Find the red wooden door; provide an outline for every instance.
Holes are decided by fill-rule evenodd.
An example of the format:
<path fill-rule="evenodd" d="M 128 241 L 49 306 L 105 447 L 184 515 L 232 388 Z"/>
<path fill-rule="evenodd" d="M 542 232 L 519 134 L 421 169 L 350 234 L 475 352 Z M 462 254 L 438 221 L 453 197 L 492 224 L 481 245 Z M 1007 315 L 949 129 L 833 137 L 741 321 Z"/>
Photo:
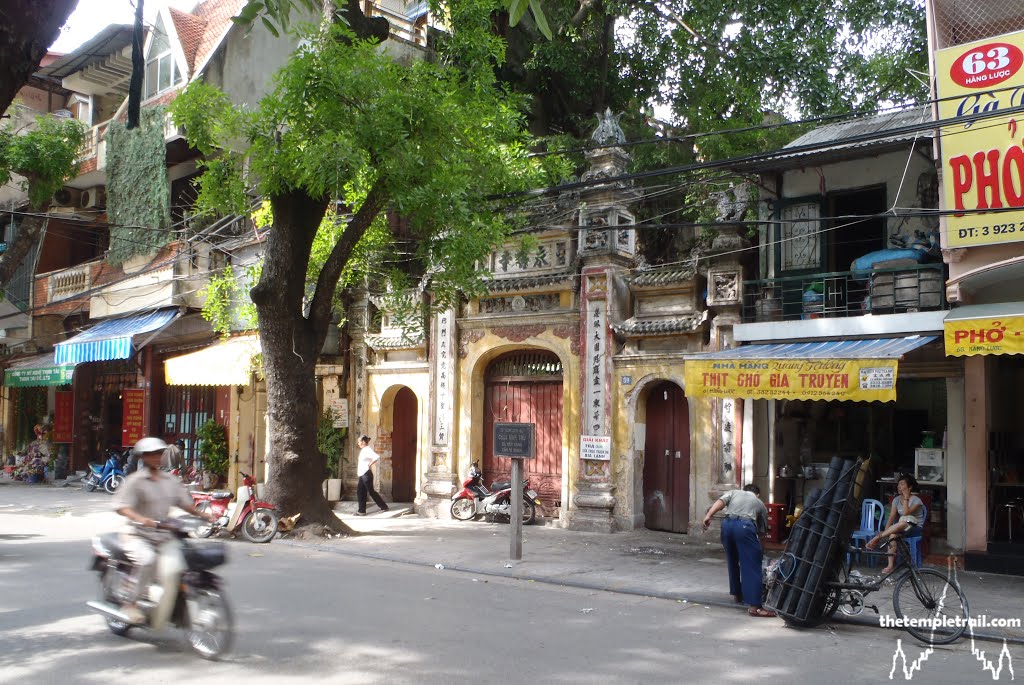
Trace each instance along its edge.
<path fill-rule="evenodd" d="M 645 526 L 650 529 L 684 533 L 688 532 L 689 516 L 689 442 L 688 404 L 682 389 L 674 383 L 663 382 L 651 390 L 647 400 L 646 414 L 647 418 L 643 481 Z"/>
<path fill-rule="evenodd" d="M 396 395 L 393 408 L 392 461 L 392 501 L 403 503 L 411 502 L 415 499 L 417 436 L 417 401 L 414 393 L 408 387 L 402 387 Z"/>
<path fill-rule="evenodd" d="M 561 506 L 562 454 L 562 420 L 563 414 L 561 364 L 555 354 L 533 350 L 513 353 L 499 358 L 489 366 L 484 403 L 483 452 L 481 464 L 488 487 L 493 481 L 511 479 L 511 460 L 506 458 L 496 459 L 493 455 L 493 427 L 495 422 L 513 422 L 534 423 L 536 427 L 536 458 L 524 462 L 524 476 L 538 493 L 546 516 L 554 515 L 554 509 Z"/>

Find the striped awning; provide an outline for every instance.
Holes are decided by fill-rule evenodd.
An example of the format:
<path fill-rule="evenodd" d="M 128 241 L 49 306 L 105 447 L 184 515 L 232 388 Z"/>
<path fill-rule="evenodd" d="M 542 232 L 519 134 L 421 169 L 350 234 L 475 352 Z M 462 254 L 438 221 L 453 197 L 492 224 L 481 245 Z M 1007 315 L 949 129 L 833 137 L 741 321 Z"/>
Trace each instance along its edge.
<path fill-rule="evenodd" d="M 55 365 L 53 353 L 45 353 L 13 361 L 5 371 L 4 378 L 4 385 L 8 387 L 34 387 L 67 385 L 71 383 L 74 369 L 74 365 Z"/>
<path fill-rule="evenodd" d="M 181 313 L 176 308 L 156 310 L 131 316 L 101 321 L 91 328 L 55 346 L 54 360 L 57 365 L 124 359 L 130 358 L 134 350 L 133 336 L 158 331 L 168 325 Z"/>
<path fill-rule="evenodd" d="M 259 339 L 255 334 L 232 338 L 212 345 L 201 350 L 165 360 L 165 381 L 167 385 L 226 386 L 247 386 L 251 381 L 253 360 L 261 351 Z"/>

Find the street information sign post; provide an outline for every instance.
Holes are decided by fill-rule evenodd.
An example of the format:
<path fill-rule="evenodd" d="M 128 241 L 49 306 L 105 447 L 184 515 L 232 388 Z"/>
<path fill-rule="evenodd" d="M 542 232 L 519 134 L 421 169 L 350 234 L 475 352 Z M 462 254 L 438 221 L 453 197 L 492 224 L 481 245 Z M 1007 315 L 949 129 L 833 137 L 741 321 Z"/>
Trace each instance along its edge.
<path fill-rule="evenodd" d="M 511 531 L 510 558 L 519 561 L 522 557 L 523 475 L 523 459 L 535 459 L 536 438 L 536 429 L 534 423 L 517 423 L 495 422 L 493 436 L 494 454 L 495 458 L 511 458 L 512 462 L 510 501 L 511 505 L 510 524 Z"/>

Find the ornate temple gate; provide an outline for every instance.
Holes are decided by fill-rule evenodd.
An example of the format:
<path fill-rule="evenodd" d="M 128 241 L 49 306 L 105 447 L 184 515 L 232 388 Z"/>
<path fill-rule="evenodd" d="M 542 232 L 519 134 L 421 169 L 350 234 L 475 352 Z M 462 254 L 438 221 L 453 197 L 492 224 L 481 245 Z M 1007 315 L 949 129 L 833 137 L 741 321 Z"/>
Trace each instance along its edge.
<path fill-rule="evenodd" d="M 554 353 L 538 350 L 522 350 L 500 356 L 489 365 L 486 373 L 482 469 L 488 486 L 491 482 L 511 479 L 511 459 L 493 457 L 493 422 L 524 422 L 536 424 L 536 458 L 525 462 L 525 478 L 529 480 L 532 488 L 538 492 L 543 504 L 545 516 L 552 516 L 561 505 L 563 397 L 563 376 L 561 362 Z"/>
<path fill-rule="evenodd" d="M 643 482 L 645 525 L 650 529 L 682 533 L 688 532 L 689 514 L 690 445 L 688 404 L 682 389 L 673 382 L 661 382 L 651 389 L 646 403 L 646 434 L 644 456 Z"/>

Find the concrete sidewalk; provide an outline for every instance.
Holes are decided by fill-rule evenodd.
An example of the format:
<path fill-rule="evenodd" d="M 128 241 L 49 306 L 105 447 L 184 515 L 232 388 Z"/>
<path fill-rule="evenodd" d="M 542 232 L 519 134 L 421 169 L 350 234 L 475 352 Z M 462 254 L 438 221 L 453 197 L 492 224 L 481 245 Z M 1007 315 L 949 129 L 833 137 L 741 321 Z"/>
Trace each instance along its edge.
<path fill-rule="evenodd" d="M 424 566 L 438 573 L 455 571 L 481 575 L 492 575 L 580 588 L 640 595 L 740 610 L 729 595 L 724 553 L 720 543 L 691 536 L 645 530 L 606 534 L 569 531 L 548 525 L 524 526 L 522 560 L 510 561 L 510 528 L 506 523 L 466 522 L 420 518 L 411 513 L 411 505 L 391 504 L 389 512 L 381 513 L 371 506 L 367 516 L 354 516 L 355 502 L 343 502 L 335 509 L 339 517 L 360 535 L 355 537 L 313 541 L 280 539 L 281 543 L 309 546 L 328 552 Z M 971 616 L 991 619 L 1024 619 L 1024 602 L 1020 601 L 1024 583 L 1019 577 L 957 571 L 957 578 L 969 604 Z M 975 638 L 1024 644 L 1024 628 L 975 627 Z M 882 615 L 893 615 L 891 586 L 867 596 L 867 605 L 876 604 Z M 878 616 L 868 608 L 858 617 L 847 617 L 838 612 L 832 623 L 852 622 L 878 626 Z M 781 552 L 768 552 L 770 558 Z"/>

